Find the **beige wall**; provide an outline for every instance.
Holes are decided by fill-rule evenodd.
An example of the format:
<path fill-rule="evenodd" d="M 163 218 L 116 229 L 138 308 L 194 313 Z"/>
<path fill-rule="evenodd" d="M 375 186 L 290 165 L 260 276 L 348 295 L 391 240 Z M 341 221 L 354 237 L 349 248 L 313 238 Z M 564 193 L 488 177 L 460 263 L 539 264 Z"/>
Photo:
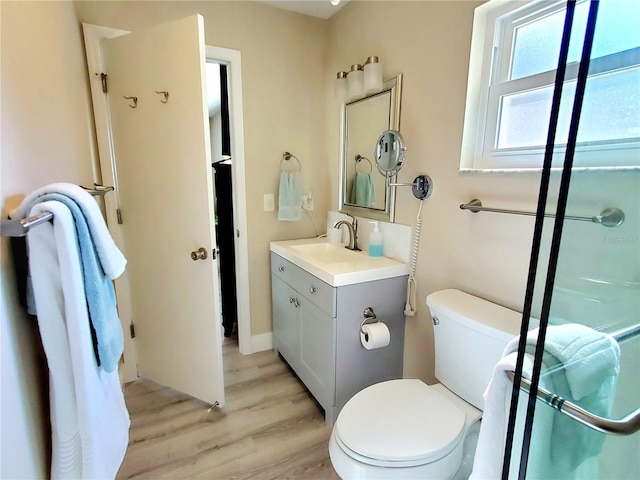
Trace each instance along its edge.
<path fill-rule="evenodd" d="M 488 206 L 535 211 L 541 175 L 532 173 L 491 174 L 460 174 L 458 170 L 460 156 L 472 23 L 475 6 L 484 2 L 458 1 L 388 2 L 364 1 L 349 3 L 330 20 L 327 79 L 372 55 L 381 57 L 385 79 L 403 72 L 404 78 L 400 128 L 407 145 L 407 157 L 398 181 L 409 182 L 418 174 L 429 174 L 434 182 L 434 194 L 425 202 L 417 272 L 418 290 L 418 312 L 414 318 L 407 318 L 404 375 L 435 382 L 433 367 L 433 331 L 425 299 L 430 292 L 445 288 L 458 288 L 516 310 L 522 311 L 527 278 L 534 222 L 532 217 L 485 213 L 475 214 L 459 210 L 458 205 L 478 197 Z M 576 291 L 575 276 L 622 282 L 638 282 L 633 276 L 637 270 L 639 221 L 637 194 L 640 189 L 640 173 L 591 171 L 573 174 L 568 214 L 592 216 L 608 206 L 618 206 L 628 214 L 625 223 L 615 231 L 584 222 L 567 222 L 559 273 L 559 286 Z M 576 297 L 567 298 L 561 293 L 554 295 L 554 313 L 568 319 L 594 325 L 601 324 L 603 314 L 613 313 L 609 297 L 601 299 L 603 303 L 595 308 L 576 307 Z M 333 98 L 332 85 L 327 85 L 327 124 L 329 151 L 335 159 L 338 155 L 339 109 Z M 398 188 L 396 222 L 413 226 L 419 204 L 408 188 Z M 337 208 L 338 190 L 338 162 L 333 160 L 331 171 L 331 209 Z M 552 222 L 545 221 L 542 259 L 547 259 Z M 559 175 L 553 173 L 550 191 L 551 200 L 557 198 Z M 592 284 L 579 286 L 582 292 L 601 288 Z"/>
<path fill-rule="evenodd" d="M 404 73 L 400 128 L 407 145 L 407 157 L 398 181 L 409 182 L 418 174 L 429 174 L 434 182 L 433 195 L 425 202 L 422 212 L 423 221 L 417 273 L 418 290 L 417 316 L 407 319 L 405 351 L 405 376 L 421 378 L 429 382 L 435 381 L 433 369 L 433 345 L 431 321 L 425 299 L 430 292 L 445 288 L 458 288 L 519 310 L 523 301 L 533 226 L 533 221 L 524 217 L 484 214 L 475 215 L 459 210 L 458 205 L 474 198 L 484 199 L 485 204 L 515 208 L 535 209 L 539 175 L 463 175 L 458 172 L 461 144 L 473 11 L 481 2 L 434 1 L 410 2 L 350 2 L 330 21 L 328 77 L 371 55 L 378 55 L 383 65 L 385 78 Z M 396 222 L 414 226 L 419 204 L 409 189 L 400 187 L 397 195 Z M 327 88 L 327 118 L 330 153 L 338 152 L 339 109 L 334 100 L 331 89 Z M 332 208 L 337 208 L 338 161 L 332 163 Z"/>
<path fill-rule="evenodd" d="M 92 164 L 92 133 L 89 121 L 90 108 L 80 30 L 71 2 L 2 2 L 1 9 L 1 109 L 1 189 L 0 198 L 3 218 L 21 196 L 44 184 L 61 181 L 90 185 L 93 181 Z M 8 238 L 1 238 L 2 283 L 0 297 L 2 332 L 1 414 L 2 422 L 0 478 L 44 478 L 48 476 L 47 442 L 49 437 L 45 411 L 48 404 L 45 361 L 40 349 L 36 321 L 25 315 L 17 304 Z"/>
<path fill-rule="evenodd" d="M 248 226 L 251 333 L 257 335 L 271 331 L 269 241 L 314 236 L 315 231 L 307 215 L 299 222 L 277 222 L 277 212 L 263 212 L 263 194 L 278 192 L 279 166 L 283 151 L 288 151 L 300 158 L 305 189 L 314 191 L 315 223 L 323 232 L 328 198 L 328 178 L 326 150 L 324 144 L 324 83 L 327 23 L 322 20 L 250 2 L 110 2 L 77 2 L 76 7 L 79 21 L 132 31 L 165 21 L 199 13 L 204 17 L 207 45 L 240 50 L 242 58 L 246 182 Z"/>

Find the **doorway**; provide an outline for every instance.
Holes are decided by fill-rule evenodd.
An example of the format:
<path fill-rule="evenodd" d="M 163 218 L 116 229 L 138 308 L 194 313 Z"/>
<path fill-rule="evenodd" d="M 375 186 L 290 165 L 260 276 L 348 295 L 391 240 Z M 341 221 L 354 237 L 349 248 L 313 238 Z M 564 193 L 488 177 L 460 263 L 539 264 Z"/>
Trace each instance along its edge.
<path fill-rule="evenodd" d="M 226 186 L 229 191 L 224 194 L 225 198 L 223 205 L 219 205 L 218 222 L 226 214 L 229 218 L 222 219 L 224 226 L 217 235 L 220 249 L 221 293 L 222 308 L 232 309 L 227 316 L 223 311 L 223 323 L 227 319 L 235 319 L 235 326 L 232 330 L 232 336 L 237 339 L 238 348 L 241 354 L 250 354 L 263 349 L 253 344 L 251 335 L 247 230 L 247 212 L 245 186 L 244 142 L 241 56 L 240 51 L 206 45 L 207 70 L 214 64 L 220 65 L 220 79 L 224 71 L 225 81 L 220 82 L 220 90 L 226 89 L 226 95 L 221 93 L 220 150 L 212 150 L 212 163 L 219 164 L 218 168 L 221 172 L 216 181 Z M 219 194 L 222 198 L 222 192 L 218 192 L 218 186 L 214 183 L 216 202 Z M 231 281 L 231 274 L 225 273 L 233 269 L 236 282 Z M 217 157 L 223 162 L 216 162 Z M 224 158 L 227 154 L 231 159 Z M 225 249 L 229 254 L 225 256 Z"/>
<path fill-rule="evenodd" d="M 231 138 L 230 129 L 227 65 L 209 60 L 206 65 L 208 106 L 210 133 L 212 169 L 214 192 L 214 205 L 216 232 L 218 264 L 218 272 L 220 280 L 222 323 L 224 339 L 224 343 L 237 342 L 237 307 L 234 232 L 233 188 L 232 171 L 233 158 L 231 154 Z"/>

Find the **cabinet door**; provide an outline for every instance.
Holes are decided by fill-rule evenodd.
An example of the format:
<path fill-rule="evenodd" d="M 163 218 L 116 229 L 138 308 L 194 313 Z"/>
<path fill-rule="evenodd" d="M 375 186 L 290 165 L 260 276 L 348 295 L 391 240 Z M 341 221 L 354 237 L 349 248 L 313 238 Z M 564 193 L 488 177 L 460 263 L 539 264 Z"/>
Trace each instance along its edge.
<path fill-rule="evenodd" d="M 297 372 L 299 376 L 320 404 L 326 409 L 335 404 L 335 326 L 336 318 L 324 312 L 306 298 L 299 296 L 300 305 L 299 309 L 300 347 L 300 363 Z"/>
<path fill-rule="evenodd" d="M 298 311 L 297 304 L 297 292 L 275 275 L 272 275 L 272 298 L 273 320 L 273 345 L 275 350 L 279 351 L 292 368 L 296 369 L 298 365 L 299 355 L 299 333 L 297 315 Z"/>

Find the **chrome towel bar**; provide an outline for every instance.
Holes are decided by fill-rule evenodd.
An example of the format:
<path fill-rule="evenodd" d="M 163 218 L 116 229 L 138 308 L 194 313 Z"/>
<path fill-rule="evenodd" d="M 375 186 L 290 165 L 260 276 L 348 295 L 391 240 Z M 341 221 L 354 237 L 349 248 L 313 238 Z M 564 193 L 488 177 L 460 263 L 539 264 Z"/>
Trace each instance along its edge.
<path fill-rule="evenodd" d="M 5 237 L 21 237 L 26 235 L 30 229 L 38 225 L 53 219 L 53 214 L 49 212 L 19 220 L 16 219 L 4 220 L 0 223 L 0 236 Z M 93 189 L 83 187 L 89 193 L 94 196 L 103 196 L 108 192 L 113 191 L 115 187 L 107 186 L 95 185 Z"/>
<path fill-rule="evenodd" d="M 639 408 L 618 420 L 604 418 L 589 412 L 542 387 L 538 386 L 536 397 L 561 413 L 593 429 L 604 433 L 616 435 L 630 435 L 640 430 L 640 408 Z M 640 335 L 640 324 L 612 333 L 611 336 L 619 342 Z M 526 392 L 530 392 L 531 382 L 527 379 L 521 376 L 521 389 Z M 514 371 L 507 371 L 506 373 L 509 379 L 513 381 L 515 377 Z"/>
<path fill-rule="evenodd" d="M 622 224 L 625 218 L 624 212 L 618 208 L 613 207 L 605 209 L 598 215 L 590 217 L 584 216 L 577 216 L 565 215 L 565 219 L 591 222 L 600 224 L 606 227 L 616 227 Z M 484 207 L 480 199 L 474 199 L 466 203 L 460 205 L 460 209 L 464 210 L 468 210 L 474 213 L 483 212 L 489 212 L 531 216 L 536 216 L 535 212 Z M 555 214 L 549 213 L 543 216 L 554 219 Z"/>

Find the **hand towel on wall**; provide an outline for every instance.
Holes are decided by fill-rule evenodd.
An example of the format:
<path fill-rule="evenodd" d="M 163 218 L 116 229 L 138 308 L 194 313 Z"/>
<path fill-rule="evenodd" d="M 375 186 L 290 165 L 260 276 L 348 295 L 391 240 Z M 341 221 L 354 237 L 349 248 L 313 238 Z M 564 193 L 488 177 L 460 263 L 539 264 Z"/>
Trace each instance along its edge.
<path fill-rule="evenodd" d="M 278 204 L 278 221 L 297 221 L 301 219 L 302 215 L 302 187 L 299 172 L 290 172 L 282 171 L 280 177 Z"/>
<path fill-rule="evenodd" d="M 600 416 L 609 416 L 619 367 L 619 346 L 613 338 L 606 334 L 578 324 L 550 325 L 547 330 L 540 386 Z M 556 475 L 569 480 L 590 477 L 594 466 L 593 458 L 600 453 L 604 440 L 603 435 L 557 412 L 541 402 L 537 402 L 529 455 L 529 471 L 533 478 L 551 478 Z M 493 376 L 485 394 L 485 405 L 481 429 L 471 479 L 499 478 L 501 474 L 512 386 L 505 372 L 515 370 L 518 342 L 516 337 L 506 348 L 502 358 L 495 368 Z M 523 367 L 523 376 L 531 378 L 533 354 L 539 330 L 534 328 L 527 336 L 527 347 Z M 515 439 L 520 439 L 526 408 L 526 393 L 520 392 Z M 520 446 L 514 442 L 514 452 L 520 450 Z"/>
<path fill-rule="evenodd" d="M 46 222 L 31 230 L 28 235 L 30 253 L 29 262 L 40 331 L 49 368 L 52 436 L 52 478 L 114 478 L 121 464 L 128 445 L 129 418 L 121 388 L 117 371 L 109 373 L 97 366 L 93 350 L 77 235 L 73 217 L 67 206 L 57 200 L 35 204 L 29 213 L 35 215 L 50 212 L 55 216 L 53 224 Z"/>
<path fill-rule="evenodd" d="M 351 194 L 351 203 L 361 206 L 373 207 L 375 203 L 375 192 L 372 179 L 370 173 L 362 173 L 356 172 Z"/>

